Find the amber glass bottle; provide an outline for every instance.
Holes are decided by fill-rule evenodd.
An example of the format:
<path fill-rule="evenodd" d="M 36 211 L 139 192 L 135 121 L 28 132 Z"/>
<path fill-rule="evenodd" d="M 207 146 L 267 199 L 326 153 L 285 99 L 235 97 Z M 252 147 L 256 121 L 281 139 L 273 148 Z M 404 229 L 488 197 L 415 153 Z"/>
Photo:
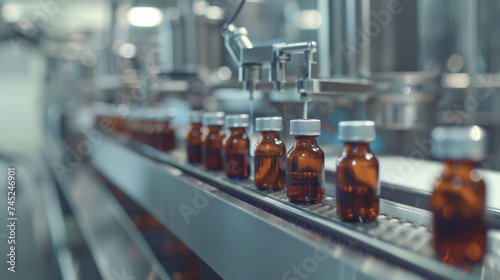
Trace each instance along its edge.
<path fill-rule="evenodd" d="M 140 135 L 140 127 L 142 122 L 141 119 L 141 113 L 138 109 L 134 109 L 129 116 L 129 117 L 127 121 L 127 129 L 128 133 L 133 140 L 139 141 Z"/>
<path fill-rule="evenodd" d="M 186 148 L 187 158 L 189 162 L 196 163 L 201 163 L 202 153 L 202 140 L 201 142 L 202 134 L 202 111 L 191 111 L 189 117 L 190 125 L 186 134 Z"/>
<path fill-rule="evenodd" d="M 205 113 L 203 116 L 203 122 L 202 147 L 202 162 L 205 168 L 212 170 L 221 170 L 223 165 L 222 154 L 222 142 L 224 138 L 224 132 L 223 128 L 224 120 L 224 112 L 212 112 L 210 113 Z"/>
<path fill-rule="evenodd" d="M 484 159 L 486 151 L 486 134 L 484 130 L 477 126 L 471 127 L 439 127 L 433 130 L 432 135 L 433 142 L 432 153 L 434 157 L 444 160 L 444 171 L 436 183 L 434 191 L 431 197 L 431 207 L 433 214 L 433 239 L 435 252 L 447 263 L 458 266 L 467 266 L 469 262 L 473 262 L 481 260 L 486 252 L 486 233 L 487 229 L 484 215 L 485 207 L 485 184 L 477 168 L 480 161 Z"/>
<path fill-rule="evenodd" d="M 224 140 L 223 145 L 224 174 L 231 179 L 239 180 L 248 178 L 250 174 L 249 152 L 250 146 L 248 135 L 246 133 L 246 128 L 249 124 L 249 116 L 245 114 L 239 115 L 229 115 L 225 117 L 225 125 L 228 130 L 229 128 L 229 133 Z"/>
<path fill-rule="evenodd" d="M 106 103 L 96 103 L 93 108 L 95 116 L 95 127 L 100 130 L 104 131 L 108 133 L 115 130 L 115 125 L 116 121 L 114 120 L 115 116 L 115 111 L 112 106 Z"/>
<path fill-rule="evenodd" d="M 375 124 L 371 121 L 345 121 L 339 123 L 339 139 L 345 142 L 345 146 L 343 151 L 336 164 L 336 201 L 337 213 L 340 218 L 345 221 L 358 222 L 368 222 L 375 221 L 379 213 L 379 205 L 380 187 L 378 178 L 379 172 L 379 165 L 378 161 L 370 149 L 369 142 L 375 141 Z"/>
<path fill-rule="evenodd" d="M 127 134 L 132 138 L 135 139 L 135 130 L 134 125 L 135 127 L 136 114 L 135 110 L 131 110 L 131 111 L 126 120 L 126 124 L 125 126 Z"/>
<path fill-rule="evenodd" d="M 137 122 L 136 127 L 136 139 L 138 142 L 145 143 L 147 138 L 146 129 L 147 131 L 146 127 L 148 126 L 148 119 L 149 119 L 147 110 L 143 108 L 138 110 L 140 111 L 139 112 L 136 121 Z"/>
<path fill-rule="evenodd" d="M 154 145 L 158 150 L 165 151 L 169 151 L 174 149 L 176 144 L 175 137 L 175 129 L 172 120 L 174 116 L 172 110 L 161 109 L 157 112 L 157 116 L 155 119 L 154 128 L 155 126 L 154 135 Z"/>
<path fill-rule="evenodd" d="M 315 138 L 320 134 L 321 129 L 320 120 L 310 119 L 302 119 L 300 120 L 291 120 L 290 125 L 290 133 L 295 139 L 295 144 L 290 150 L 287 155 L 286 183 L 287 195 L 290 201 L 296 203 L 318 203 L 323 200 L 325 192 L 325 181 L 324 154 L 322 150 L 318 145 Z"/>
<path fill-rule="evenodd" d="M 156 134 L 155 128 L 156 124 L 156 110 L 152 108 L 148 108 L 145 112 L 145 115 L 143 119 L 143 128 L 142 130 L 143 138 L 142 142 L 150 146 L 154 146 L 155 142 Z"/>
<path fill-rule="evenodd" d="M 263 118 L 256 118 L 256 131 L 261 131 L 261 137 L 255 148 L 254 158 L 255 168 L 254 183 L 259 190 L 266 190 L 270 189 L 275 190 L 283 190 L 285 186 L 286 146 L 281 139 L 279 133 L 282 129 L 282 117 L 265 117 Z"/>
<path fill-rule="evenodd" d="M 114 111 L 116 112 L 116 117 L 115 124 L 113 126 L 116 131 L 117 132 L 122 133 L 126 133 L 126 127 L 125 129 L 127 116 L 130 114 L 130 110 L 128 106 L 124 104 L 121 104 L 117 105 Z"/>

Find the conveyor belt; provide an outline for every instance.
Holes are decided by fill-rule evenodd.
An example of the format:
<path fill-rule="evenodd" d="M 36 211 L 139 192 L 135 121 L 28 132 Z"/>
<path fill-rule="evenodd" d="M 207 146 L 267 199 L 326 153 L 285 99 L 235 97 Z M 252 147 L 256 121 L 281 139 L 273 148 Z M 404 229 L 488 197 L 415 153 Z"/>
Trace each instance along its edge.
<path fill-rule="evenodd" d="M 323 203 L 315 205 L 298 205 L 288 202 L 285 192 L 264 192 L 256 190 L 251 180 L 236 181 L 225 178 L 221 172 L 208 171 L 200 166 L 188 163 L 183 160 L 183 151 L 178 150 L 167 153 L 163 153 L 155 149 L 127 139 L 123 137 L 114 137 L 115 144 L 124 145 L 141 154 L 148 157 L 175 167 L 221 190 L 262 209 L 312 230 L 337 242 L 377 257 L 431 279 L 470 279 L 474 278 L 495 279 L 500 273 L 500 255 L 497 248 L 500 243 L 500 233 L 496 230 L 491 230 L 489 242 L 491 249 L 483 263 L 472 266 L 469 273 L 464 274 L 456 269 L 442 264 L 435 257 L 431 245 L 431 234 L 429 228 L 431 216 L 429 212 L 421 209 L 381 199 L 381 214 L 377 223 L 367 224 L 354 224 L 341 222 L 335 212 L 335 198 L 331 196 L 332 184 L 327 185 L 327 195 Z"/>

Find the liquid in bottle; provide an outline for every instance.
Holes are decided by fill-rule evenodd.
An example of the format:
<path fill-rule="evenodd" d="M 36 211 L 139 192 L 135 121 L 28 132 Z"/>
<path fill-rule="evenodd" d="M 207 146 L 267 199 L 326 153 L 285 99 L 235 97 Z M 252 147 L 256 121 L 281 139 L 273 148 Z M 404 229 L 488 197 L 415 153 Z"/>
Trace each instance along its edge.
<path fill-rule="evenodd" d="M 141 108 L 139 111 L 137 118 L 136 133 L 136 139 L 138 142 L 145 143 L 147 142 L 147 138 L 146 129 L 148 126 L 148 122 L 149 118 L 147 109 Z"/>
<path fill-rule="evenodd" d="M 300 119 L 298 120 L 291 120 L 290 125 L 290 133 L 295 139 L 294 145 L 287 154 L 286 180 L 287 196 L 290 201 L 296 203 L 319 203 L 324 199 L 325 187 L 324 153 L 317 143 L 315 138 L 321 133 L 321 127 L 320 120 L 312 119 Z"/>
<path fill-rule="evenodd" d="M 202 146 L 202 162 L 205 168 L 212 170 L 221 170 L 223 166 L 222 151 L 222 142 L 224 138 L 224 132 L 223 128 L 224 120 L 224 112 L 210 112 L 203 115 L 203 123 Z"/>
<path fill-rule="evenodd" d="M 371 151 L 369 143 L 375 140 L 376 135 L 375 130 L 375 123 L 372 121 L 344 121 L 339 123 L 339 139 L 345 143 L 343 151 L 336 164 L 336 200 L 337 214 L 342 220 L 352 222 L 374 222 L 379 214 L 379 198 L 380 194 L 379 173 L 379 164 L 377 159 Z"/>
<path fill-rule="evenodd" d="M 223 142 L 223 156 L 224 174 L 231 179 L 240 180 L 248 178 L 250 174 L 249 152 L 250 148 L 249 138 L 246 132 L 246 128 L 249 124 L 249 116 L 245 113 L 240 115 L 227 115 L 225 118 L 225 125 L 228 130 L 229 128 L 229 135 L 227 135 Z"/>
<path fill-rule="evenodd" d="M 254 158 L 255 168 L 254 183 L 259 190 L 280 190 L 284 189 L 286 181 L 285 166 L 286 168 L 286 149 L 285 145 L 281 139 L 279 133 L 282 129 L 282 117 L 264 117 L 262 118 L 256 118 L 256 131 L 261 132 L 261 137 L 255 148 Z"/>
<path fill-rule="evenodd" d="M 142 130 L 143 138 L 143 143 L 150 146 L 154 146 L 155 142 L 156 134 L 155 128 L 156 124 L 156 109 L 151 108 L 147 108 L 143 120 L 143 132 Z"/>
<path fill-rule="evenodd" d="M 462 267 L 468 267 L 469 262 L 480 261 L 486 252 L 486 234 L 487 228 L 484 215 L 485 207 L 485 184 L 478 169 L 478 164 L 486 157 L 486 134 L 484 130 L 477 126 L 471 127 L 438 127 L 433 130 L 431 135 L 433 140 L 432 153 L 434 157 L 443 160 L 444 169 L 441 175 L 437 180 L 431 198 L 431 209 L 433 213 L 433 245 L 437 254 L 442 258 L 443 262 Z"/>
<path fill-rule="evenodd" d="M 158 116 L 155 118 L 154 129 L 154 139 L 153 143 L 155 147 L 159 150 L 164 151 L 169 151 L 175 149 L 175 128 L 172 121 L 174 115 L 171 110 L 159 109 L 156 114 Z"/>
<path fill-rule="evenodd" d="M 196 163 L 201 163 L 202 153 L 202 111 L 191 111 L 189 117 L 190 125 L 186 134 L 186 148 L 187 158 L 189 162 Z"/>

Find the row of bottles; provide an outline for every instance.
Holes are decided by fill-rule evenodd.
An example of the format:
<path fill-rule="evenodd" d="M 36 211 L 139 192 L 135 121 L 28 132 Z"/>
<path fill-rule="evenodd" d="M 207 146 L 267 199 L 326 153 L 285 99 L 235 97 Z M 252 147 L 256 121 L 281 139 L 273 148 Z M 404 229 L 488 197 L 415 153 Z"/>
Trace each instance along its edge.
<path fill-rule="evenodd" d="M 125 124 L 126 132 L 134 139 L 138 141 L 162 151 L 168 151 L 175 148 L 175 129 L 172 120 L 173 115 L 164 109 L 154 108 L 148 108 L 150 109 L 133 111 L 127 119 Z"/>
<path fill-rule="evenodd" d="M 97 128 L 106 133 L 113 132 L 127 135 L 137 141 L 151 146 L 162 151 L 168 151 L 175 148 L 175 129 L 172 120 L 173 116 L 172 112 L 162 108 L 134 108 L 130 109 L 126 106 L 118 106 L 114 107 L 104 103 L 99 103 L 94 107 L 95 115 L 95 124 Z"/>
<path fill-rule="evenodd" d="M 444 261 L 456 265 L 481 260 L 486 251 L 485 185 L 477 168 L 479 163 L 485 157 L 485 131 L 476 126 L 470 128 L 444 127 L 436 128 L 432 134 L 433 146 L 432 153 L 434 157 L 445 161 L 445 170 L 437 182 L 430 201 L 434 219 L 433 225 L 434 249 Z M 282 117 L 266 117 L 255 119 L 255 129 L 262 134 L 255 148 L 254 160 L 255 166 L 254 183 L 258 190 L 286 190 L 289 201 L 300 204 L 320 203 L 325 195 L 325 156 L 315 139 L 321 132 L 321 120 L 309 119 L 290 120 L 290 134 L 296 139 L 293 146 L 286 154 L 286 148 L 279 135 L 283 128 Z M 379 180 L 379 162 L 370 149 L 369 143 L 374 141 L 376 136 L 374 121 L 345 121 L 339 123 L 338 138 L 346 144 L 336 163 L 336 200 L 337 214 L 345 222 L 374 222 L 379 214 L 379 199 L 381 190 Z M 205 168 L 212 170 L 222 170 L 228 178 L 239 180 L 248 178 L 250 173 L 249 155 L 250 145 L 245 129 L 250 124 L 248 115 L 225 115 L 221 112 L 209 113 L 192 112 L 190 129 L 187 135 L 187 145 L 188 161 L 195 163 L 202 163 Z M 229 135 L 224 135 L 224 124 L 229 131 Z"/>
<path fill-rule="evenodd" d="M 446 262 L 457 265 L 482 259 L 486 251 L 485 185 L 477 166 L 486 156 L 486 132 L 478 126 L 470 127 L 438 127 L 432 131 L 432 156 L 444 162 L 444 171 L 436 182 L 431 198 L 431 208 L 433 215 L 433 239 L 435 251 Z M 283 126 L 282 117 L 266 117 L 255 119 L 255 130 L 262 134 L 254 149 L 254 183 L 258 190 L 286 190 L 290 202 L 302 204 L 318 203 L 323 200 L 325 193 L 325 155 L 315 140 L 320 133 L 320 120 L 302 119 L 290 121 L 290 133 L 295 139 L 294 145 L 288 152 L 280 136 Z M 337 214 L 342 220 L 350 222 L 374 222 L 379 214 L 380 187 L 379 182 L 379 164 L 368 144 L 376 139 L 375 124 L 371 121 L 347 121 L 339 123 L 338 138 L 346 144 L 336 163 L 336 200 Z M 246 130 L 250 121 L 248 115 L 226 115 L 221 112 L 204 113 L 192 110 L 186 140 L 188 162 L 200 163 L 208 170 L 222 170 L 228 178 L 239 180 L 247 179 L 250 175 L 250 142 Z M 126 118 L 121 114 L 100 111 L 96 116 L 98 126 L 129 135 L 134 139 L 163 151 L 175 149 L 174 127 L 171 120 L 173 116 L 164 110 L 152 108 L 131 111 Z M 224 132 L 224 126 L 230 133 L 226 136 Z"/>
<path fill-rule="evenodd" d="M 294 145 L 287 154 L 285 145 L 279 135 L 283 126 L 281 117 L 256 118 L 256 130 L 261 133 L 261 137 L 255 148 L 254 164 L 255 168 L 254 183 L 259 190 L 281 190 L 286 189 L 289 200 L 295 203 L 320 203 L 325 197 L 325 155 L 315 140 L 320 133 L 321 125 L 320 120 L 310 119 L 290 120 L 290 133 L 295 139 Z M 378 215 L 378 203 L 380 188 L 378 181 L 378 161 L 371 152 L 367 143 L 373 141 L 375 137 L 374 122 L 351 121 L 341 123 L 340 138 L 346 141 L 346 148 L 338 163 L 337 197 L 346 197 L 338 201 L 339 216 L 345 220 L 358 221 L 373 221 Z M 186 138 L 188 161 L 195 163 L 202 163 L 204 167 L 210 170 L 223 170 L 226 177 L 237 180 L 247 179 L 250 174 L 250 144 L 246 129 L 249 124 L 249 115 L 226 115 L 221 112 L 202 113 L 194 110 L 190 116 L 191 123 Z M 229 130 L 229 135 L 224 135 L 223 125 Z M 351 164 L 358 159 L 358 166 Z M 360 200 L 367 201 L 360 204 Z"/>

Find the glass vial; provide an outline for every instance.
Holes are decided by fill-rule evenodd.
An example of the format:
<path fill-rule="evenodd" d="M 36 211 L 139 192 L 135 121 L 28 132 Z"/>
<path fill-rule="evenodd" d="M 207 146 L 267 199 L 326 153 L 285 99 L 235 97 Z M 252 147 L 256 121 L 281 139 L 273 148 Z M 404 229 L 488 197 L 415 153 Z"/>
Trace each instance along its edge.
<path fill-rule="evenodd" d="M 298 203 L 318 203 L 323 200 L 325 192 L 325 180 L 324 157 L 324 153 L 318 145 L 315 138 L 320 134 L 321 128 L 320 120 L 314 119 L 300 119 L 298 120 L 291 120 L 290 125 L 290 133 L 295 139 L 295 144 L 290 150 L 287 155 L 286 184 L 288 198 L 291 202 Z"/>
<path fill-rule="evenodd" d="M 222 142 L 224 138 L 224 132 L 223 128 L 224 120 L 224 112 L 211 112 L 203 114 L 202 145 L 202 162 L 205 168 L 212 170 L 221 170 L 223 165 L 222 154 Z"/>
<path fill-rule="evenodd" d="M 143 121 L 143 143 L 150 146 L 154 146 L 155 144 L 156 132 L 155 133 L 156 119 L 156 113 L 157 115 L 156 109 L 150 108 L 149 107 L 146 111 Z"/>
<path fill-rule="evenodd" d="M 432 155 L 436 158 L 443 160 L 444 164 L 444 171 L 437 180 L 431 198 L 431 209 L 433 213 L 433 245 L 436 252 L 446 263 L 459 266 L 466 266 L 468 262 L 481 260 L 486 252 L 486 224 L 484 215 L 485 207 L 485 184 L 478 170 L 478 163 L 484 159 L 486 154 L 486 134 L 484 130 L 477 126 L 471 127 L 436 127 L 431 134 L 433 142 Z"/>
<path fill-rule="evenodd" d="M 191 111 L 189 117 L 190 126 L 189 127 L 186 134 L 186 152 L 188 161 L 194 163 L 202 163 L 202 121 L 203 111 Z"/>
<path fill-rule="evenodd" d="M 249 116 L 245 114 L 240 115 L 227 115 L 225 118 L 225 125 L 228 130 L 229 128 L 229 133 L 224 140 L 223 145 L 224 173 L 228 178 L 238 180 L 249 178 L 250 170 L 249 155 L 250 145 L 248 136 L 246 133 L 246 128 L 249 124 Z"/>
<path fill-rule="evenodd" d="M 137 141 L 139 140 L 140 134 L 140 127 L 142 122 L 141 119 L 141 114 L 138 109 L 134 109 L 130 114 L 127 120 L 127 131 L 131 138 Z"/>
<path fill-rule="evenodd" d="M 339 123 L 339 139 L 345 143 L 344 149 L 336 164 L 336 201 L 337 213 L 340 218 L 345 221 L 356 222 L 374 222 L 379 214 L 379 198 L 380 194 L 379 173 L 379 164 L 377 159 L 371 151 L 369 143 L 375 140 L 376 135 L 375 128 L 375 123 L 372 121 L 344 121 Z"/>
<path fill-rule="evenodd" d="M 262 118 L 256 118 L 256 122 L 255 126 L 257 131 L 261 132 L 261 137 L 255 148 L 254 159 L 255 166 L 254 183 L 259 190 L 266 190 L 270 189 L 275 190 L 280 190 L 284 189 L 286 179 L 285 175 L 286 157 L 286 149 L 285 145 L 281 139 L 279 133 L 282 129 L 282 117 L 264 117 Z"/>
<path fill-rule="evenodd" d="M 156 114 L 157 116 L 155 120 L 154 129 L 154 145 L 158 150 L 165 151 L 169 151 L 174 149 L 176 144 L 175 137 L 175 128 L 172 120 L 174 116 L 174 114 L 172 110 L 159 109 Z"/>

